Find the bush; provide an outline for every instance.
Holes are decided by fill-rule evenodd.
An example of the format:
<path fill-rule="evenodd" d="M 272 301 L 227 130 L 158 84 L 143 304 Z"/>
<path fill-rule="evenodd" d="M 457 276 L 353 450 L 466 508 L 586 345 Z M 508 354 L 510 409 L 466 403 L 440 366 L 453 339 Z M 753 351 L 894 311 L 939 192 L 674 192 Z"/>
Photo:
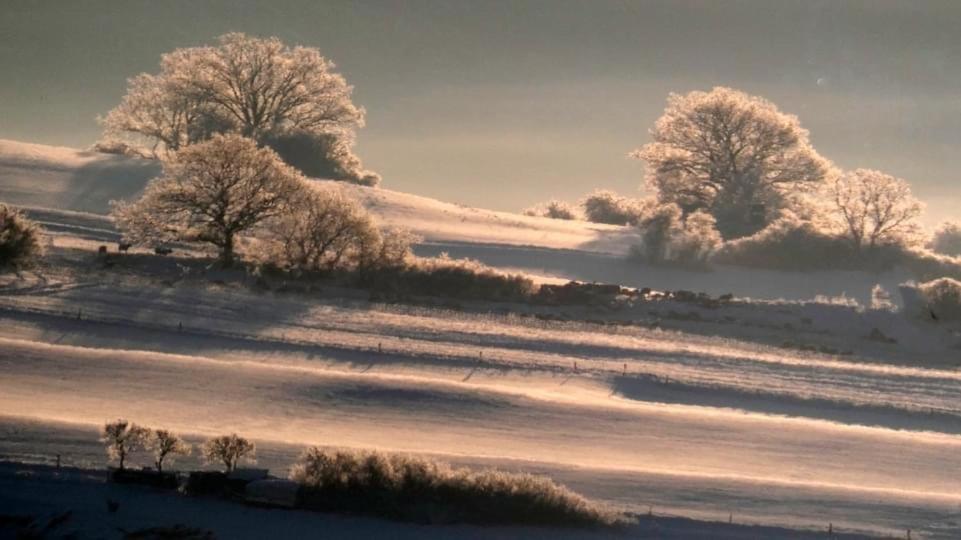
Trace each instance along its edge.
<path fill-rule="evenodd" d="M 583 198 L 580 204 L 586 219 L 590 222 L 617 225 L 636 225 L 641 218 L 641 204 L 635 200 L 620 196 L 610 190 L 597 190 Z"/>
<path fill-rule="evenodd" d="M 949 278 L 940 278 L 926 283 L 922 283 L 917 286 L 922 298 L 926 302 L 930 315 L 938 320 L 953 321 L 961 321 L 961 281 Z"/>
<path fill-rule="evenodd" d="M 513 524 L 567 526 L 612 525 L 620 519 L 614 512 L 588 500 L 545 477 L 495 471 L 473 471 L 466 469 L 455 469 L 446 464 L 420 458 L 375 452 L 339 451 L 311 448 L 305 452 L 291 473 L 291 479 L 301 484 L 301 503 L 304 508 L 318 511 L 366 514 L 398 520 L 433 523 Z"/>
<path fill-rule="evenodd" d="M 371 268 L 361 274 L 361 284 L 383 293 L 434 296 L 475 300 L 504 301 L 526 301 L 537 289 L 532 280 L 522 275 L 506 274 L 470 259 L 452 259 L 444 253 L 440 257 L 411 259 L 403 266 Z"/>
<path fill-rule="evenodd" d="M 697 211 L 683 218 L 681 209 L 678 205 L 671 203 L 662 205 L 652 204 L 644 209 L 638 224 L 641 234 L 641 244 L 631 247 L 631 253 L 633 257 L 652 264 L 671 264 L 693 266 L 704 266 L 711 254 L 721 242 L 721 238 L 716 229 L 714 218 L 705 212 Z"/>
<path fill-rule="evenodd" d="M 857 249 L 845 238 L 808 220 L 803 220 L 791 213 L 786 213 L 766 228 L 751 236 L 726 242 L 712 255 L 711 262 L 756 268 L 796 271 L 829 270 L 850 270 L 883 271 L 901 267 L 911 272 L 919 279 L 931 279 L 942 276 L 961 278 L 961 260 L 920 249 L 898 244 L 884 244 L 869 248 Z"/>
<path fill-rule="evenodd" d="M 961 224 L 950 222 L 944 222 L 935 232 L 930 244 L 930 248 L 937 253 L 956 257 L 961 255 Z"/>
<path fill-rule="evenodd" d="M 545 217 L 553 219 L 570 220 L 574 220 L 578 219 L 577 211 L 575 207 L 566 202 L 555 200 L 551 200 L 546 203 L 529 208 L 523 211 L 524 215 L 536 217 Z"/>
<path fill-rule="evenodd" d="M 750 236 L 726 242 L 720 248 L 712 258 L 713 262 L 747 267 L 783 270 L 813 270 L 851 268 L 858 266 L 856 260 L 854 251 L 849 242 L 840 237 L 824 231 L 810 221 L 802 220 L 793 214 L 787 213 L 760 231 Z"/>
<path fill-rule="evenodd" d="M 18 209 L 0 203 L 0 270 L 10 268 L 16 270 L 32 266 L 42 254 L 41 233 L 39 226 L 24 216 Z"/>

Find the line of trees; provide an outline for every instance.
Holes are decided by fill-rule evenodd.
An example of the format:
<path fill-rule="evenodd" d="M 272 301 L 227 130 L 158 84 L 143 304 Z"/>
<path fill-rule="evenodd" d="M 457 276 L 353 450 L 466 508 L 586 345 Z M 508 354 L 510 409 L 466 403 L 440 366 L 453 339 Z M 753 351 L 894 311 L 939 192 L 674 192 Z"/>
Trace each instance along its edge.
<path fill-rule="evenodd" d="M 748 245 L 746 239 L 755 239 L 753 250 L 781 249 L 777 242 L 793 242 L 795 249 L 813 251 L 816 243 L 823 251 L 852 260 L 876 260 L 880 251 L 909 253 L 920 249 L 925 242 L 919 220 L 925 206 L 912 195 L 909 182 L 877 170 L 861 168 L 845 172 L 817 153 L 796 116 L 781 112 L 772 102 L 729 88 L 718 87 L 706 92 L 670 95 L 664 112 L 651 129 L 652 141 L 628 154 L 646 164 L 645 183 L 651 195 L 643 199 L 624 197 L 608 190 L 598 190 L 579 200 L 578 207 L 557 200 L 526 210 L 525 214 L 565 219 L 585 219 L 592 222 L 639 227 L 642 240 L 633 253 L 650 262 L 702 263 L 716 250 L 724 246 L 730 254 Z M 950 257 L 961 255 L 961 226 L 949 223 L 939 228 L 926 246 Z"/>
<path fill-rule="evenodd" d="M 145 451 L 151 453 L 154 468 L 162 474 L 165 463 L 170 464 L 176 457 L 190 455 L 194 448 L 178 435 L 166 429 L 150 429 L 122 419 L 105 423 L 100 440 L 104 445 L 109 458 L 117 463 L 119 469 L 124 470 L 128 459 L 134 453 Z M 255 462 L 256 458 L 256 448 L 253 442 L 234 434 L 208 438 L 200 448 L 200 454 L 207 463 L 222 464 L 227 472 L 233 471 L 241 461 Z"/>
<path fill-rule="evenodd" d="M 150 181 L 138 201 L 113 203 L 112 215 L 125 240 L 134 244 L 162 244 L 172 242 L 190 242 L 210 245 L 217 249 L 220 266 L 228 267 L 234 264 L 238 241 L 242 238 L 261 241 L 260 261 L 290 271 L 326 271 L 346 267 L 401 265 L 409 255 L 409 235 L 396 231 L 378 229 L 367 213 L 355 203 L 334 191 L 321 189 L 283 161 L 274 151 L 238 134 L 218 134 L 206 141 L 186 146 L 165 160 L 161 176 Z"/>

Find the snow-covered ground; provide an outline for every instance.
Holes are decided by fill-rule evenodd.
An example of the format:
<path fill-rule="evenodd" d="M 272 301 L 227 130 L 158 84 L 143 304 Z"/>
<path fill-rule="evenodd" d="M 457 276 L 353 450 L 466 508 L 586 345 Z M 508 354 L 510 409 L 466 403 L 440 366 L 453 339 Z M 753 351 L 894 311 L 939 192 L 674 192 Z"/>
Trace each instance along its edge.
<path fill-rule="evenodd" d="M 104 483 L 103 472 L 65 468 L 58 471 L 50 467 L 0 463 L 0 503 L 5 521 L 0 523 L 0 537 L 6 538 L 13 517 L 28 516 L 36 519 L 36 530 L 51 526 L 48 537 L 89 538 L 121 538 L 124 531 L 137 538 L 155 536 L 135 536 L 138 532 L 148 528 L 181 526 L 213 533 L 215 538 L 243 539 L 282 538 L 322 538 L 465 539 L 540 539 L 598 540 L 632 538 L 702 540 L 754 540 L 760 538 L 774 538 L 796 540 L 823 538 L 826 533 L 744 525 L 739 523 L 711 523 L 656 514 L 639 517 L 638 524 L 615 530 L 561 529 L 526 527 L 484 527 L 460 525 L 421 525 L 387 522 L 375 519 L 329 515 L 298 511 L 249 507 L 230 502 L 210 499 L 192 499 L 148 489 Z M 852 534 L 835 534 L 837 540 L 858 540 L 866 537 Z M 117 504 L 113 512 L 108 510 L 107 500 Z"/>
<path fill-rule="evenodd" d="M 0 459 L 51 463 L 57 453 L 69 464 L 96 468 L 106 464 L 96 440 L 96 426 L 116 417 L 183 432 L 194 440 L 232 430 L 257 439 L 261 463 L 282 475 L 305 445 L 333 445 L 429 454 L 458 463 L 546 473 L 586 495 L 631 511 L 813 530 L 833 529 L 912 538 L 961 538 L 961 339 L 955 329 L 909 320 L 897 313 L 818 303 L 736 302 L 718 307 L 671 301 L 639 302 L 619 308 L 519 306 L 461 303 L 456 310 L 371 303 L 363 292 L 333 289 L 295 294 L 257 292 L 228 276 L 202 276 L 185 259 L 132 253 L 107 269 L 94 252 L 118 237 L 103 212 L 109 199 L 136 193 L 152 163 L 0 141 L 0 199 L 24 205 L 50 231 L 49 266 L 41 273 L 0 279 Z M 631 266 L 620 257 L 632 233 L 628 229 L 540 219 L 459 207 L 396 192 L 341 186 L 356 193 L 386 223 L 410 227 L 428 239 L 418 250 L 474 256 L 500 267 L 668 289 L 684 288 L 747 296 L 805 298 L 841 290 L 862 299 L 874 281 L 901 277 L 835 273 L 811 277 L 723 269 L 712 273 L 680 272 Z M 0 466 L 0 502 L 36 509 L 54 481 L 41 469 L 30 482 Z M 325 527 L 351 535 L 380 534 L 382 522 L 293 515 L 291 527 Z M 203 510 L 177 510 L 183 502 L 132 494 L 200 526 L 210 526 Z M 115 487 L 74 479 L 61 492 L 69 500 L 98 497 Z M 674 529 L 676 537 L 724 537 L 725 527 L 677 521 L 695 529 Z M 786 530 L 748 529 L 729 538 L 787 537 Z M 234 523 L 254 523 L 260 511 L 222 509 Z M 490 530 L 430 529 L 437 536 L 484 536 Z M 399 525 L 390 536 L 420 536 L 424 529 Z M 101 519 L 92 506 L 77 511 L 91 522 Z M 527 537 L 531 531 L 508 529 L 496 535 Z M 109 168 L 118 175 L 78 173 Z"/>
<path fill-rule="evenodd" d="M 122 279 L 108 282 L 91 271 L 83 281 L 11 282 L 0 297 L 0 407 L 13 434 L 27 421 L 50 426 L 26 445 L 13 436 L 0 437 L 0 453 L 18 459 L 63 453 L 85 465 L 98 463 L 94 426 L 116 415 L 201 436 L 231 430 L 255 437 L 262 446 L 322 444 L 437 454 L 466 463 L 506 462 L 549 474 L 588 495 L 642 514 L 651 504 L 664 513 L 724 521 L 731 512 L 742 522 L 818 529 L 832 522 L 836 528 L 892 534 L 911 528 L 919 537 L 952 538 L 961 531 L 957 488 L 961 475 L 960 373 L 870 360 L 870 342 L 850 357 L 794 352 L 740 340 L 642 328 L 371 304 L 363 300 L 308 298 L 248 292 L 239 287 L 188 282 L 165 287 Z M 265 463 L 280 472 L 291 464 L 296 451 L 267 452 Z M 55 436 L 63 421 L 83 429 L 82 439 Z"/>

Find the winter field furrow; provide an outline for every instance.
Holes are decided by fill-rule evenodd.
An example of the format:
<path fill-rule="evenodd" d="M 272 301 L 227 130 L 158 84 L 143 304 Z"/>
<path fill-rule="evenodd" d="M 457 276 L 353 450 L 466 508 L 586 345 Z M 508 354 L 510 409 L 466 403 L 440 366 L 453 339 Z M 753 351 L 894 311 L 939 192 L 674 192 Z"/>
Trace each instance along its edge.
<path fill-rule="evenodd" d="M 961 437 L 851 426 L 829 422 L 740 413 L 732 410 L 650 403 L 627 403 L 598 391 L 593 381 L 572 377 L 477 372 L 466 382 L 408 373 L 334 369 L 112 349 L 94 349 L 5 339 L 1 344 L 0 367 L 6 375 L 0 385 L 0 410 L 14 417 L 94 425 L 117 414 L 118 407 L 135 420 L 205 436 L 226 426 L 259 439 L 295 444 L 331 444 L 493 459 L 536 460 L 566 466 L 788 486 L 817 490 L 854 490 L 869 498 L 886 497 L 917 499 L 914 504 L 943 506 L 954 500 Z"/>
<path fill-rule="evenodd" d="M 638 379 L 697 388 L 717 389 L 754 396 L 776 396 L 816 405 L 882 408 L 921 415 L 924 425 L 943 424 L 944 431 L 957 432 L 961 422 L 961 374 L 951 370 L 913 368 L 844 360 L 827 356 L 779 350 L 719 338 L 673 339 L 676 333 L 645 329 L 537 321 L 511 316 L 457 314 L 450 311 L 434 317 L 402 309 L 369 307 L 360 310 L 349 305 L 311 305 L 283 298 L 246 295 L 238 305 L 230 303 L 237 293 L 211 291 L 173 292 L 167 296 L 149 296 L 135 288 L 95 286 L 71 289 L 45 296 L 0 296 L 0 307 L 51 314 L 67 321 L 78 313 L 86 320 L 145 325 L 149 328 L 181 328 L 188 334 L 211 334 L 259 341 L 258 348 L 270 347 L 270 343 L 292 344 L 303 350 L 320 347 L 362 352 L 376 350 L 445 365 L 568 372 L 594 377 L 621 377 L 613 389 L 625 397 L 644 400 L 632 380 Z M 268 315 L 281 311 L 290 314 L 279 320 Z M 198 294 L 203 303 L 194 309 Z"/>

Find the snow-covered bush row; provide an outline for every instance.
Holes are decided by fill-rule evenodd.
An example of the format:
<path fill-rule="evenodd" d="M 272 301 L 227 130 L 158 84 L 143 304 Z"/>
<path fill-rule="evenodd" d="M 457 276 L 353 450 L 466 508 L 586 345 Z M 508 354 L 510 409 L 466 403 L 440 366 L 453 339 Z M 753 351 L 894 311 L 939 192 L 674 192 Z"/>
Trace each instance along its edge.
<path fill-rule="evenodd" d="M 403 266 L 372 265 L 360 273 L 361 285 L 389 295 L 418 295 L 478 300 L 522 302 L 527 300 L 537 291 L 537 287 L 531 279 L 523 275 L 505 273 L 470 259 L 453 259 L 442 253 L 442 256 L 428 258 L 410 257 Z"/>
<path fill-rule="evenodd" d="M 551 526 L 583 526 L 612 525 L 624 520 L 615 511 L 585 498 L 546 477 L 492 470 L 474 471 L 464 468 L 453 468 L 448 464 L 417 457 L 368 451 L 331 450 L 314 447 L 306 451 L 291 472 L 290 478 L 301 485 L 302 506 L 311 510 L 371 515 L 405 521 L 430 522 L 440 517 L 447 523 L 512 524 Z"/>
<path fill-rule="evenodd" d="M 551 200 L 547 202 L 527 209 L 523 211 L 524 215 L 536 217 L 544 217 L 553 219 L 570 220 L 576 220 L 580 218 L 577 209 L 572 205 L 563 201 Z"/>
<path fill-rule="evenodd" d="M 631 255 L 642 261 L 655 264 L 673 264 L 687 266 L 704 266 L 713 252 L 721 242 L 721 238 L 715 227 L 714 218 L 705 212 L 698 211 L 684 217 L 678 204 L 671 204 L 653 205 L 644 212 L 638 223 L 641 234 L 641 243 L 632 247 Z"/>
<path fill-rule="evenodd" d="M 35 263 L 42 254 L 41 233 L 39 226 L 25 217 L 21 211 L 5 204 L 0 204 L 0 270 L 11 269 L 17 270 L 30 266 Z"/>

